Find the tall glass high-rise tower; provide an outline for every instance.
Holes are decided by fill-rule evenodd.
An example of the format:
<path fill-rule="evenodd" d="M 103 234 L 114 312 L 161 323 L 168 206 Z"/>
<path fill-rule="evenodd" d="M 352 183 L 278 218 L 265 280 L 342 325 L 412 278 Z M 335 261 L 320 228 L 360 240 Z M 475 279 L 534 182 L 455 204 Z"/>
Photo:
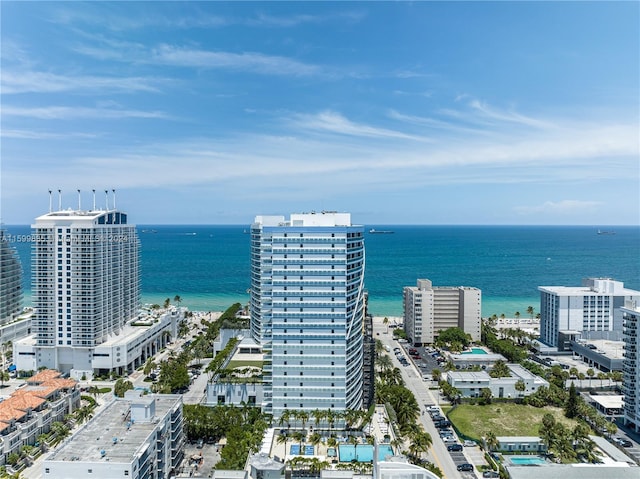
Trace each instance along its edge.
<path fill-rule="evenodd" d="M 347 213 L 324 212 L 318 213 L 291 214 L 289 221 L 282 216 L 257 216 L 251 230 L 251 332 L 253 339 L 262 344 L 265 355 L 265 389 L 263 409 L 279 418 L 284 410 L 336 410 L 357 409 L 362 405 L 363 375 L 363 338 L 365 253 L 363 227 L 351 224 L 351 216 Z"/>
<path fill-rule="evenodd" d="M 22 308 L 23 289 L 22 288 L 22 270 L 16 249 L 12 247 L 4 230 L 0 230 L 0 326 L 9 323 L 17 318 Z"/>

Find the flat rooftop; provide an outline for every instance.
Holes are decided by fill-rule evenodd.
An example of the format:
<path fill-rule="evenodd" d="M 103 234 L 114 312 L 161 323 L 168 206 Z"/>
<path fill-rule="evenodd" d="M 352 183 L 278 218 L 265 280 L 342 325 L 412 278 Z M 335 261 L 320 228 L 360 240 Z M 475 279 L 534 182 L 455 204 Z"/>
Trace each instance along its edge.
<path fill-rule="evenodd" d="M 604 339 L 600 339 L 598 340 L 587 340 L 583 343 L 582 341 L 577 344 L 592 344 L 598 348 L 594 351 L 607 357 L 613 359 L 623 359 L 624 347 L 624 341 L 616 341 Z"/>
<path fill-rule="evenodd" d="M 134 401 L 126 399 L 116 399 L 103 409 L 100 413 L 87 423 L 69 440 L 48 456 L 47 461 L 72 461 L 94 462 L 131 463 L 144 443 L 156 428 L 157 421 L 130 423 L 130 411 L 131 405 Z M 139 402 L 155 401 L 155 418 L 163 418 L 181 399 L 180 395 L 149 395 L 141 397 Z"/>

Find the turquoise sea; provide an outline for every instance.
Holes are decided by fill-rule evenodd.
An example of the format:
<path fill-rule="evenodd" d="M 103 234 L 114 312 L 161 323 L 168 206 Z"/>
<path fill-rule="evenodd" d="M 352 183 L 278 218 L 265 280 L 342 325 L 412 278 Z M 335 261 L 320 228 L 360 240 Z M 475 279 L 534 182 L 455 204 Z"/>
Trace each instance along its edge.
<path fill-rule="evenodd" d="M 483 297 L 483 315 L 504 314 L 511 318 L 517 310 L 525 316 L 528 305 L 539 310 L 539 294 L 536 287 L 554 285 L 577 286 L 585 276 L 611 277 L 624 282 L 626 287 L 640 291 L 640 227 L 606 227 L 615 234 L 597 235 L 598 227 L 586 226 L 567 227 L 547 226 L 405 226 L 369 225 L 365 227 L 366 263 L 366 287 L 369 292 L 371 313 L 380 316 L 402 316 L 402 287 L 416 284 L 418 278 L 428 278 L 437 286 L 473 286 L 481 289 Z M 244 233 L 250 225 L 217 226 L 199 226 L 140 225 L 138 229 L 141 242 L 142 296 L 143 302 L 160 303 L 167 297 L 181 296 L 183 304 L 193 310 L 222 311 L 235 302 L 247 303 L 248 299 L 249 277 L 249 235 Z M 27 242 L 15 242 L 25 271 L 25 305 L 30 305 L 30 250 Z M 30 231 L 29 226 L 4 226 L 8 233 L 26 236 Z M 369 234 L 370 228 L 392 230 L 394 234 Z"/>

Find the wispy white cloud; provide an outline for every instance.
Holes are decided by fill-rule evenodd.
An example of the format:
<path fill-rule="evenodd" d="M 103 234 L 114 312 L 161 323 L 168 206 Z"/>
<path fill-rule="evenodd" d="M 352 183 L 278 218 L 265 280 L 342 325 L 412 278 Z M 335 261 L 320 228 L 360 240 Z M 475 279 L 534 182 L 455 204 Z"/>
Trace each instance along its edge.
<path fill-rule="evenodd" d="M 196 49 L 163 44 L 153 50 L 149 61 L 153 63 L 186 67 L 231 69 L 230 70 L 255 72 L 264 74 L 306 76 L 320 73 L 321 68 L 315 65 L 303 63 L 286 57 L 266 55 L 254 52 L 237 53 Z"/>
<path fill-rule="evenodd" d="M 32 140 L 55 140 L 70 139 L 95 138 L 100 136 L 92 133 L 72 132 L 59 133 L 57 132 L 37 131 L 23 130 L 1 129 L 0 132 L 0 137 L 5 138 Z"/>
<path fill-rule="evenodd" d="M 295 115 L 292 120 L 297 127 L 310 130 L 335 133 L 341 135 L 346 135 L 363 137 L 425 141 L 429 141 L 428 137 L 421 137 L 397 131 L 354 122 L 348 119 L 341 114 L 333 111 L 327 110 L 314 115 L 304 114 Z"/>
<path fill-rule="evenodd" d="M 158 85 L 169 82 L 168 80 L 160 78 L 132 77 L 108 77 L 77 75 L 61 75 L 48 72 L 9 70 L 5 69 L 0 78 L 3 94 L 34 93 L 46 93 L 72 91 L 82 91 L 123 92 L 127 93 L 142 92 L 160 92 Z"/>
<path fill-rule="evenodd" d="M 50 106 L 48 107 L 34 107 L 34 108 L 10 106 L 4 105 L 2 109 L 3 115 L 8 116 L 24 117 L 45 120 L 59 119 L 63 120 L 89 118 L 92 119 L 110 119 L 133 118 L 160 119 L 166 119 L 170 116 L 160 111 L 148 111 L 125 109 L 93 108 L 85 107 Z"/>
<path fill-rule="evenodd" d="M 556 202 L 550 200 L 538 205 L 528 206 L 519 206 L 513 208 L 516 213 L 527 215 L 535 214 L 564 215 L 573 215 L 578 212 L 586 212 L 591 211 L 595 212 L 603 203 L 598 201 L 580 200 L 562 200 Z"/>
<path fill-rule="evenodd" d="M 258 13 L 255 17 L 251 17 L 240 21 L 245 24 L 255 26 L 278 27 L 293 27 L 306 24 L 321 24 L 329 22 L 339 21 L 343 22 L 354 23 L 361 21 L 367 15 L 362 11 L 345 11 L 325 14 L 302 14 L 280 15 L 273 15 L 265 13 Z"/>
<path fill-rule="evenodd" d="M 490 106 L 486 103 L 475 99 L 470 102 L 469 106 L 483 117 L 491 120 L 495 120 L 503 122 L 510 122 L 538 128 L 548 128 L 553 126 L 551 123 L 523 115 L 513 111 L 506 111 L 497 109 Z"/>

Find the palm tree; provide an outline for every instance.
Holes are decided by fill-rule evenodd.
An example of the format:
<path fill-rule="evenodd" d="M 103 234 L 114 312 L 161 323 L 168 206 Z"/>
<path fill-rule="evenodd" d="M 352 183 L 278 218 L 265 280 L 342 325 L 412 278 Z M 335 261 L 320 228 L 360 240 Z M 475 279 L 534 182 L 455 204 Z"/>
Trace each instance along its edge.
<path fill-rule="evenodd" d="M 318 409 L 315 409 L 311 414 L 314 420 L 314 423 L 315 429 L 319 429 L 321 421 L 326 417 L 326 411 Z"/>
<path fill-rule="evenodd" d="M 182 301 L 181 297 L 179 295 L 175 295 L 175 296 L 173 300 L 173 301 L 179 305 Z"/>
<path fill-rule="evenodd" d="M 376 358 L 376 364 L 382 371 L 389 370 L 393 368 L 393 362 L 390 356 L 386 355 L 382 355 Z"/>
<path fill-rule="evenodd" d="M 516 391 L 520 392 L 519 396 L 522 397 L 525 390 L 526 390 L 526 386 L 523 380 L 521 379 L 520 379 L 516 382 L 515 387 Z"/>
<path fill-rule="evenodd" d="M 4 387 L 4 382 L 10 380 L 10 376 L 8 372 L 4 370 L 0 372 L 0 381 L 1 387 Z"/>
<path fill-rule="evenodd" d="M 171 301 L 170 298 L 166 298 L 164 302 L 164 309 L 167 309 L 170 305 Z"/>
<path fill-rule="evenodd" d="M 435 367 L 432 371 L 432 380 L 436 382 L 439 382 L 441 378 L 442 373 L 441 373 L 440 369 L 436 368 Z"/>
<path fill-rule="evenodd" d="M 492 431 L 488 431 L 485 435 L 485 443 L 489 451 L 496 450 L 499 446 L 499 442 L 494 432 Z"/>
<path fill-rule="evenodd" d="M 597 377 L 600 381 L 600 387 L 603 388 L 603 381 L 606 379 L 608 379 L 608 375 L 603 372 L 599 372 L 597 375 Z"/>
<path fill-rule="evenodd" d="M 288 436 L 287 434 L 279 434 L 276 440 L 277 444 L 284 444 L 285 448 L 285 457 L 287 453 L 287 448 Z"/>
<path fill-rule="evenodd" d="M 56 442 L 60 442 L 70 434 L 70 430 L 63 422 L 56 421 L 51 424 L 51 431 L 54 435 L 56 439 Z"/>
<path fill-rule="evenodd" d="M 571 367 L 569 370 L 570 377 L 578 377 L 578 373 L 579 373 L 578 369 L 575 367 Z"/>
<path fill-rule="evenodd" d="M 527 309 L 527 314 L 529 314 L 532 320 L 534 317 L 534 308 L 532 306 L 528 306 Z"/>
<path fill-rule="evenodd" d="M 317 447 L 322 441 L 322 437 L 318 432 L 314 432 L 309 438 L 309 442 L 315 447 Z"/>
<path fill-rule="evenodd" d="M 289 430 L 290 426 L 290 422 L 291 412 L 287 409 L 285 409 L 281 414 L 280 418 L 278 423 L 281 428 L 285 422 L 287 425 L 287 430 Z"/>
<path fill-rule="evenodd" d="M 590 382 L 589 383 L 589 387 L 591 387 L 591 381 L 594 376 L 595 376 L 595 372 L 593 368 L 589 368 L 586 373 L 589 378 Z"/>
<path fill-rule="evenodd" d="M 516 320 L 519 320 L 521 313 L 518 311 L 516 311 L 514 315 Z"/>
<path fill-rule="evenodd" d="M 388 334 L 388 325 L 389 321 L 388 317 L 385 316 L 383 320 L 383 324 L 386 326 L 387 332 Z"/>
<path fill-rule="evenodd" d="M 299 411 L 297 415 L 297 419 L 301 422 L 302 428 L 304 430 L 306 424 L 309 419 L 309 413 L 305 411 Z"/>
<path fill-rule="evenodd" d="M 87 406 L 83 406 L 75 411 L 75 418 L 79 425 L 87 421 L 93 417 L 93 412 L 91 407 Z"/>
<path fill-rule="evenodd" d="M 411 444 L 409 447 L 409 451 L 416 456 L 420 454 L 428 451 L 432 444 L 432 438 L 430 434 L 424 431 L 420 431 L 412 437 Z"/>

